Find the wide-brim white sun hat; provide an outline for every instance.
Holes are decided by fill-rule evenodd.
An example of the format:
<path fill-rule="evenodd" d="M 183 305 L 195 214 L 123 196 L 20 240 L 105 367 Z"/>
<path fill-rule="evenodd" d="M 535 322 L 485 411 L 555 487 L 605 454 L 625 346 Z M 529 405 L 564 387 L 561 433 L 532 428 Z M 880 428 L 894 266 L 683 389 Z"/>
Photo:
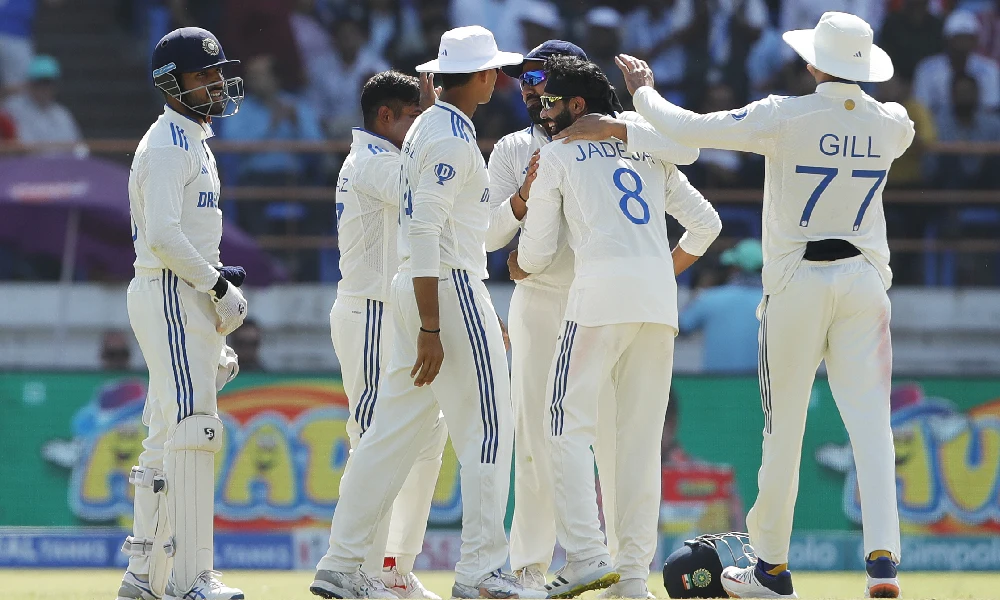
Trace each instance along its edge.
<path fill-rule="evenodd" d="M 891 59 L 886 52 L 873 43 L 873 31 L 869 24 L 858 16 L 839 12 L 825 12 L 814 29 L 788 31 L 783 34 L 783 40 L 797 52 L 805 61 L 821 71 L 833 76 L 851 81 L 866 82 L 879 82 L 888 80 L 893 76 L 894 70 Z"/>
<path fill-rule="evenodd" d="M 416 72 L 449 73 L 472 73 L 505 66 L 521 64 L 524 57 L 518 53 L 499 51 L 492 32 L 482 26 L 475 25 L 451 29 L 442 35 L 437 59 L 416 66 Z"/>

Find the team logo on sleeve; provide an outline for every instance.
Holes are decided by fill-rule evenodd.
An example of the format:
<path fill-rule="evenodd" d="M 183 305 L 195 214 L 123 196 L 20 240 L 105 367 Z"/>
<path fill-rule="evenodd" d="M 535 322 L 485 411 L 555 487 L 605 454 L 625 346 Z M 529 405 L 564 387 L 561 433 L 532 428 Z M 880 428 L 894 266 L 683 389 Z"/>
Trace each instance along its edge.
<path fill-rule="evenodd" d="M 746 118 L 748 114 L 748 108 L 745 107 L 739 110 L 731 112 L 730 115 L 735 121 L 740 121 Z"/>
<path fill-rule="evenodd" d="M 438 163 L 434 169 L 434 173 L 438 180 L 437 183 L 443 186 L 445 182 L 455 177 L 455 170 L 451 165 L 444 163 Z"/>

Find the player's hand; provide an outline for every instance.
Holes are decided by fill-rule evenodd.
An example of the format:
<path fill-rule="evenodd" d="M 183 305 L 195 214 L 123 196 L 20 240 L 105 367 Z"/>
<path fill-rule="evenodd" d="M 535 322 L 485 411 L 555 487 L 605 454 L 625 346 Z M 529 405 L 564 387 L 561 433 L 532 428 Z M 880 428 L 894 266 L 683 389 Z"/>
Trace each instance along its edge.
<path fill-rule="evenodd" d="M 552 140 L 561 140 L 565 143 L 581 140 L 604 140 L 611 137 L 621 137 L 622 123 L 612 116 L 592 113 L 581 117 L 571 125 L 554 136 Z"/>
<path fill-rule="evenodd" d="M 434 77 L 433 73 L 422 73 L 419 78 L 420 80 L 420 88 L 419 105 L 422 110 L 426 110 L 432 106 L 437 100 L 442 90 L 441 87 L 434 88 Z"/>
<path fill-rule="evenodd" d="M 517 261 L 518 252 L 516 249 L 510 253 L 508 257 L 507 264 L 509 271 L 511 280 L 516 281 L 520 281 L 527 278 L 530 274 L 521 269 Z"/>
<path fill-rule="evenodd" d="M 444 353 L 440 338 L 440 333 L 430 333 L 419 331 L 417 341 L 417 357 L 410 374 L 411 378 L 414 378 L 414 386 L 419 387 L 431 384 L 439 373 L 444 357 Z"/>
<path fill-rule="evenodd" d="M 511 347 L 510 340 L 508 332 L 506 325 L 502 319 L 499 315 L 497 315 L 499 324 L 501 329 L 503 341 L 504 341 L 505 351 L 510 351 Z"/>
<path fill-rule="evenodd" d="M 213 296 L 217 317 L 216 329 L 218 333 L 227 336 L 241 326 L 247 315 L 248 307 L 247 301 L 238 287 L 227 281 L 227 290 L 220 299 Z"/>
<path fill-rule="evenodd" d="M 519 189 L 519 192 L 522 198 L 526 200 L 530 197 L 530 189 L 533 182 L 537 177 L 538 166 L 539 162 L 540 150 L 535 150 L 532 155 L 527 166 L 524 181 Z"/>
<path fill-rule="evenodd" d="M 652 71 L 646 62 L 632 56 L 625 54 L 619 54 L 614 60 L 624 75 L 626 86 L 630 94 L 634 94 L 641 87 L 645 86 L 654 87 L 654 79 Z"/>

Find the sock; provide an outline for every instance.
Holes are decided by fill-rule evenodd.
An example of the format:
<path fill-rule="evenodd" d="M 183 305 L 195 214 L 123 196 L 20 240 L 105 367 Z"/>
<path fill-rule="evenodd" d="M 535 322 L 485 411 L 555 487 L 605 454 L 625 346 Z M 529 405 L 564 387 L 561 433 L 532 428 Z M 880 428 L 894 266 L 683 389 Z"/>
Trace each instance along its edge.
<path fill-rule="evenodd" d="M 774 576 L 780 575 L 782 573 L 787 570 L 787 563 L 776 564 L 772 564 L 762 560 L 759 558 L 756 566 L 759 570 L 769 575 Z"/>
<path fill-rule="evenodd" d="M 888 558 L 892 561 L 892 553 L 886 550 L 878 550 L 870 553 L 866 560 L 870 561 L 874 561 L 880 558 Z"/>
<path fill-rule="evenodd" d="M 395 557 L 385 556 L 383 564 L 383 570 L 389 570 L 397 566 Z"/>

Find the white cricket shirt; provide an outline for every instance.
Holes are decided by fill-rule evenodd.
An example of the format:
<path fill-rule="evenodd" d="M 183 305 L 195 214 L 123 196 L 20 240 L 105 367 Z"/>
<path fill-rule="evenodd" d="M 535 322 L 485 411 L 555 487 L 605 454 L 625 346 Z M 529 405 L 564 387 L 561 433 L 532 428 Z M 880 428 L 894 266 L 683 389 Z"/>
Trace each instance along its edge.
<path fill-rule="evenodd" d="M 765 156 L 765 177 L 763 211 L 764 294 L 775 294 L 783 289 L 801 261 L 808 241 L 839 238 L 852 242 L 877 269 L 887 290 L 892 282 L 882 192 L 891 163 L 907 149 L 915 131 L 904 107 L 896 103 L 880 103 L 861 91 L 859 85 L 829 82 L 818 85 L 815 93 L 799 97 L 770 96 L 738 110 L 700 115 L 673 105 L 648 86 L 638 89 L 634 97 L 636 109 L 664 134 L 691 145 L 757 153 Z"/>
<path fill-rule="evenodd" d="M 487 250 L 493 251 L 508 245 L 522 224 L 514 217 L 509 200 L 512 195 L 517 193 L 524 180 L 531 155 L 550 142 L 551 138 L 541 126 L 533 125 L 502 137 L 495 145 L 489 161 L 491 220 L 487 238 Z M 628 140 L 625 147 L 628 152 L 645 151 L 660 159 L 676 164 L 692 164 L 700 155 L 697 149 L 681 145 L 664 136 L 637 113 L 629 111 L 616 115 L 625 122 Z M 574 258 L 563 236 L 556 255 L 546 269 L 516 283 L 534 287 L 567 288 L 572 283 Z M 532 191 L 529 195 L 529 216 L 530 212 Z"/>
<path fill-rule="evenodd" d="M 214 135 L 210 125 L 196 122 L 165 106 L 164 112 L 149 129 L 138 145 L 130 171 L 129 194 L 133 241 L 136 254 L 135 267 L 150 269 L 167 268 L 201 292 L 209 291 L 218 280 L 219 274 L 214 267 L 221 265 L 219 246 L 222 234 L 222 213 L 220 207 L 220 182 L 214 156 L 206 141 Z"/>
<path fill-rule="evenodd" d="M 454 106 L 439 100 L 417 118 L 406 135 L 402 150 L 402 175 L 399 212 L 400 226 L 399 242 L 400 271 L 407 271 L 410 277 L 437 277 L 448 269 L 462 269 L 483 280 L 487 277 L 485 239 L 490 220 L 490 200 L 489 178 L 483 157 L 477 143 L 475 129 L 467 116 Z"/>
<path fill-rule="evenodd" d="M 628 153 L 624 143 L 613 138 L 601 141 L 548 144 L 541 152 L 538 176 L 532 186 L 529 211 L 520 237 L 518 263 L 528 273 L 543 271 L 557 254 L 563 219 L 568 230 L 568 243 L 575 256 L 575 275 L 570 290 L 565 319 L 586 326 L 636 322 L 662 323 L 677 328 L 677 293 L 664 212 L 672 215 L 687 229 L 678 244 L 687 253 L 701 256 L 722 230 L 717 212 L 674 166 L 646 153 Z"/>
<path fill-rule="evenodd" d="M 398 268 L 397 240 L 400 180 L 400 150 L 386 139 L 361 128 L 353 128 L 351 149 L 341 168 L 337 182 L 336 199 L 338 243 L 341 253 L 339 266 L 343 277 L 338 284 L 338 295 L 356 296 L 387 302 L 389 285 Z"/>

